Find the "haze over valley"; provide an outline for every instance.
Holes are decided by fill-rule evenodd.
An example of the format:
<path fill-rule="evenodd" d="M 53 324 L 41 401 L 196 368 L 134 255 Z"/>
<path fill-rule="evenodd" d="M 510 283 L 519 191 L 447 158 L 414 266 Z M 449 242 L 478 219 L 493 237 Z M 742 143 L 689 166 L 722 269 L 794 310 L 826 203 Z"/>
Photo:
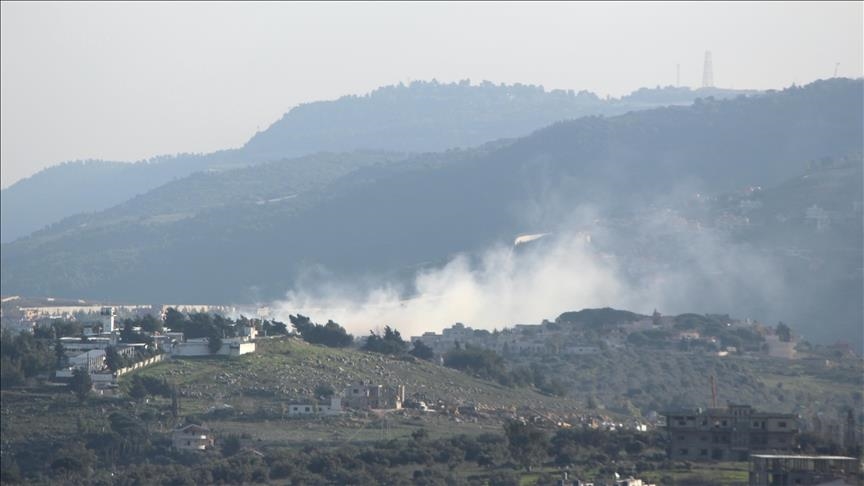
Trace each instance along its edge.
<path fill-rule="evenodd" d="M 14 2 L 1 1 L 0 250 L 0 483 L 4 485 L 166 485 L 229 484 L 483 486 L 847 486 L 864 484 L 864 31 L 864 2 Z"/>

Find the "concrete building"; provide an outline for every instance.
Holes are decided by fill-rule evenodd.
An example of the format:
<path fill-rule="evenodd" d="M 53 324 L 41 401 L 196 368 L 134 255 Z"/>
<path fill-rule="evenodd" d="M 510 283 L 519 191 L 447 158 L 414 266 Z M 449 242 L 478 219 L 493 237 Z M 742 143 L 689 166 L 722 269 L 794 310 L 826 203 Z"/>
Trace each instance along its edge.
<path fill-rule="evenodd" d="M 675 460 L 690 460 L 747 461 L 752 451 L 791 451 L 796 447 L 799 429 L 799 421 L 797 415 L 789 414 L 756 412 L 748 405 L 730 405 L 726 409 L 701 409 L 666 412 L 666 427 L 670 442 L 668 453 L 669 458 Z"/>
<path fill-rule="evenodd" d="M 345 406 L 357 409 L 401 409 L 405 399 L 405 389 L 404 385 L 395 385 L 397 386 L 366 384 L 360 382 L 344 389 L 343 394 L 343 399 Z"/>
<path fill-rule="evenodd" d="M 177 450 L 201 451 L 213 448 L 215 443 L 213 435 L 209 429 L 199 425 L 191 424 L 179 428 L 173 431 L 172 436 L 172 446 Z"/>
<path fill-rule="evenodd" d="M 227 338 L 223 339 L 221 348 L 215 353 L 210 351 L 208 338 L 195 338 L 174 344 L 171 350 L 171 356 L 185 357 L 206 356 L 213 355 L 238 356 L 249 353 L 255 352 L 255 343 L 244 338 Z"/>
<path fill-rule="evenodd" d="M 755 454 L 750 457 L 749 480 L 749 486 L 823 485 L 828 484 L 840 486 L 846 484 L 853 485 L 862 484 L 861 467 L 860 459 L 856 458 L 839 456 L 778 455 Z"/>
<path fill-rule="evenodd" d="M 336 415 L 342 413 L 341 397 L 336 396 L 332 396 L 327 404 L 311 403 L 302 403 L 290 404 L 288 410 L 289 416 L 320 415 Z"/>
<path fill-rule="evenodd" d="M 94 350 L 103 350 L 110 346 L 116 346 L 118 342 L 117 336 L 114 333 L 109 335 L 100 335 L 92 337 L 87 337 L 84 339 L 76 337 L 63 337 L 59 340 L 64 349 L 68 353 L 79 353 Z"/>
<path fill-rule="evenodd" d="M 770 357 L 789 359 L 793 359 L 796 357 L 795 342 L 793 341 L 786 342 L 782 341 L 780 337 L 775 334 L 769 334 L 764 337 L 768 348 L 768 353 Z"/>

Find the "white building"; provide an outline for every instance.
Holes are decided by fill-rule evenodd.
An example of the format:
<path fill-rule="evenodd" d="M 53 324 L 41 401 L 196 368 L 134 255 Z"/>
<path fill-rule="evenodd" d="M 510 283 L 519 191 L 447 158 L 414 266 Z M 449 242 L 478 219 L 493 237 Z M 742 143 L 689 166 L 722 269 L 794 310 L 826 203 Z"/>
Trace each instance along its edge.
<path fill-rule="evenodd" d="M 244 338 L 229 338 L 223 339 L 221 348 L 217 352 L 213 353 L 210 349 L 209 338 L 195 338 L 174 344 L 171 350 L 172 356 L 189 357 L 215 355 L 236 356 L 255 352 L 255 343 Z"/>
<path fill-rule="evenodd" d="M 289 416 L 320 415 L 336 415 L 342 413 L 341 398 L 335 395 L 330 398 L 329 404 L 307 403 L 290 404 L 288 411 Z"/>
<path fill-rule="evenodd" d="M 211 449 L 214 445 L 214 438 L 211 432 L 208 428 L 198 425 L 190 424 L 172 431 L 172 446 L 177 450 L 201 451 Z"/>

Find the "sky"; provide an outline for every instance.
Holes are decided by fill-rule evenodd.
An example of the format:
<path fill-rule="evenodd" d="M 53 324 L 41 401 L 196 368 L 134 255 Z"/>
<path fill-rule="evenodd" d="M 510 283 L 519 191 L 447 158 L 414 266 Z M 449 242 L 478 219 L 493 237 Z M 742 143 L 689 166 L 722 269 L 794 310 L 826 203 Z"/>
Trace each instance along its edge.
<path fill-rule="evenodd" d="M 864 10 L 862 2 L 674 3 L 579 2 L 377 3 L 181 2 L 1 2 L 0 7 L 0 160 L 3 188 L 46 167 L 68 160 L 96 159 L 134 161 L 164 154 L 203 153 L 240 146 L 298 104 L 366 93 L 380 86 L 422 80 L 539 84 L 549 89 L 586 89 L 602 95 L 621 96 L 641 87 L 676 84 L 676 65 L 680 65 L 681 84 L 696 87 L 701 84 L 704 52 L 712 51 L 715 86 L 730 88 L 777 89 L 833 76 L 862 77 Z"/>

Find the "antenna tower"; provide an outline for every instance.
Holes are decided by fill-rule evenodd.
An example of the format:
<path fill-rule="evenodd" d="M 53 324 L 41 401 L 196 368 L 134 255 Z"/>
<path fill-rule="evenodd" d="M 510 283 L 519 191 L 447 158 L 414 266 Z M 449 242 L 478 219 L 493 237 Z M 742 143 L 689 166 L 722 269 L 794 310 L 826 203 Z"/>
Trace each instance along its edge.
<path fill-rule="evenodd" d="M 712 56 L 711 51 L 706 51 L 704 59 L 703 76 L 702 88 L 710 88 L 714 87 L 713 74 L 713 69 Z"/>
<path fill-rule="evenodd" d="M 832 77 L 836 78 L 838 75 L 838 71 L 840 63 L 838 61 L 836 64 L 835 62 L 834 76 Z"/>

